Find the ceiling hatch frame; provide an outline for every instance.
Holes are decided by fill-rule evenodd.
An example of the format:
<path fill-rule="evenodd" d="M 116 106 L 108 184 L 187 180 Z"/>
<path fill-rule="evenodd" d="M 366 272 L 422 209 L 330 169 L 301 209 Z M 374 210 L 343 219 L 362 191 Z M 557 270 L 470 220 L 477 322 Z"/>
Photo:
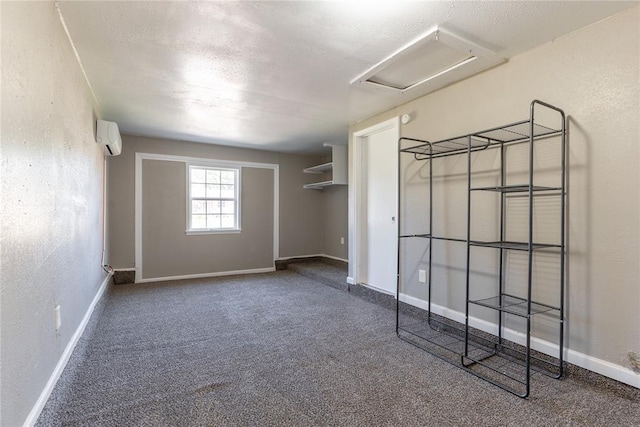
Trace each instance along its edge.
<path fill-rule="evenodd" d="M 439 26 L 435 26 L 426 33 L 408 44 L 373 66 L 350 82 L 354 86 L 365 86 L 379 88 L 401 94 L 431 85 L 434 90 L 482 71 L 505 60 L 497 56 L 495 52 Z M 422 75 L 417 78 L 416 69 L 420 67 L 418 61 L 422 61 L 422 66 L 430 68 Z M 409 79 L 403 83 L 402 78 Z M 391 80 L 400 79 L 395 83 Z M 433 63 L 427 63 L 433 58 Z"/>

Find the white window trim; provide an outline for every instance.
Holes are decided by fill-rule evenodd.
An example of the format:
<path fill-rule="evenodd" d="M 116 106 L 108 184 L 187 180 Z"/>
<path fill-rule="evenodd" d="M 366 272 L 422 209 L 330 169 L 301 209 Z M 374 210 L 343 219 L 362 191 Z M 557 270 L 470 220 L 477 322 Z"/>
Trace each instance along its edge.
<path fill-rule="evenodd" d="M 241 233 L 241 194 L 242 166 L 231 166 L 227 164 L 206 163 L 198 162 L 188 162 L 185 169 L 186 173 L 187 196 L 186 203 L 186 235 L 193 235 L 220 234 L 232 234 Z M 191 174 L 190 172 L 192 168 L 214 169 L 221 170 L 234 171 L 236 175 L 234 200 L 235 202 L 235 226 L 231 228 L 207 229 L 195 229 L 191 228 L 191 221 L 192 215 L 191 210 L 192 206 L 191 187 Z"/>

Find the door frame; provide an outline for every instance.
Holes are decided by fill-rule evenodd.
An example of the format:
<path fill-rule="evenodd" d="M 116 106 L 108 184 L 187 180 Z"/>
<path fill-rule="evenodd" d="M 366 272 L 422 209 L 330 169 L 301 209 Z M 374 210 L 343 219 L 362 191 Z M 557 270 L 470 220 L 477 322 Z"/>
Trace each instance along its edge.
<path fill-rule="evenodd" d="M 362 284 L 362 279 L 364 275 L 362 260 L 366 258 L 366 248 L 365 241 L 367 228 L 364 205 L 366 198 L 364 174 L 368 165 L 363 157 L 363 149 L 362 144 L 364 139 L 370 136 L 390 129 L 394 130 L 394 144 L 396 157 L 390 160 L 394 170 L 395 182 L 394 188 L 396 189 L 393 200 L 394 211 L 396 220 L 395 222 L 396 236 L 399 222 L 397 209 L 398 203 L 398 175 L 397 146 L 400 135 L 400 124 L 399 117 L 398 116 L 352 133 L 351 143 L 350 164 L 349 207 L 349 241 L 354 243 L 349 248 L 350 271 L 346 282 L 353 284 Z M 393 269 L 397 271 L 397 251 L 396 249 L 392 260 Z M 397 249 L 397 239 L 393 244 Z M 386 291 L 376 288 L 377 291 L 385 292 Z M 395 290 L 392 294 L 397 297 Z"/>

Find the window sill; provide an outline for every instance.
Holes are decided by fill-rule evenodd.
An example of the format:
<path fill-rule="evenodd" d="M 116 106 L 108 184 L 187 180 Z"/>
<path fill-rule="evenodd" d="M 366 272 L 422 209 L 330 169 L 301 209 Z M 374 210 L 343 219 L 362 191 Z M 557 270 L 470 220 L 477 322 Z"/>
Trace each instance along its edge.
<path fill-rule="evenodd" d="M 198 235 L 219 234 L 237 234 L 241 233 L 242 229 L 203 229 L 201 230 L 186 230 L 185 234 L 190 235 Z"/>

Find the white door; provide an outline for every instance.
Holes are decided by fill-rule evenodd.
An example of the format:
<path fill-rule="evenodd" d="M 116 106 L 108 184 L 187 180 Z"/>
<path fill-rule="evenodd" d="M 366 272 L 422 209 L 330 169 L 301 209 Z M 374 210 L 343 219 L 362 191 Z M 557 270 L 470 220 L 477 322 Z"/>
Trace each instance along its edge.
<path fill-rule="evenodd" d="M 396 125 L 366 135 L 360 138 L 362 182 L 360 207 L 363 211 L 360 218 L 364 223 L 361 228 L 361 259 L 360 281 L 364 284 L 390 294 L 396 294 L 397 270 L 397 189 L 398 129 Z"/>

